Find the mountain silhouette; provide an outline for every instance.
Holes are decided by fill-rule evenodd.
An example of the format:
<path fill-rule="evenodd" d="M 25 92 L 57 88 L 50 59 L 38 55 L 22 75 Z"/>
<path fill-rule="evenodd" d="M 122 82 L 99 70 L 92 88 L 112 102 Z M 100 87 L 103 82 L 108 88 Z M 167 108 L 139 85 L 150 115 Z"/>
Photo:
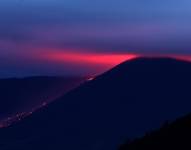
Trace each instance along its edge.
<path fill-rule="evenodd" d="M 42 77 L 34 77 L 18 78 L 14 78 L 0 79 L 0 120 L 2 120 L 13 115 L 17 113 L 23 112 L 30 111 L 36 107 L 37 107 L 45 102 L 47 103 L 59 97 L 73 88 L 74 88 L 80 84 L 85 78 L 75 77 L 46 77 L 40 76 Z"/>
<path fill-rule="evenodd" d="M 167 120 L 172 121 L 191 112 L 191 100 L 190 88 L 191 82 L 191 63 L 169 58 L 139 58 L 127 61 L 115 67 L 91 81 L 87 82 L 34 113 L 28 117 L 6 128 L 2 128 L 0 131 L 0 149 L 5 150 L 11 150 L 16 149 L 23 150 L 46 149 L 51 150 L 55 149 L 74 150 L 78 149 L 89 150 L 109 150 L 116 149 L 120 143 L 128 138 L 132 138 L 142 136 L 148 131 L 156 129 L 166 122 Z"/>
<path fill-rule="evenodd" d="M 191 148 L 191 114 L 190 114 L 183 117 L 170 124 L 167 123 L 162 126 L 159 130 L 156 130 L 150 133 L 148 133 L 143 137 L 132 141 L 122 145 L 121 146 L 119 149 L 120 150 L 172 150 L 170 149 L 177 150 L 190 150 Z"/>

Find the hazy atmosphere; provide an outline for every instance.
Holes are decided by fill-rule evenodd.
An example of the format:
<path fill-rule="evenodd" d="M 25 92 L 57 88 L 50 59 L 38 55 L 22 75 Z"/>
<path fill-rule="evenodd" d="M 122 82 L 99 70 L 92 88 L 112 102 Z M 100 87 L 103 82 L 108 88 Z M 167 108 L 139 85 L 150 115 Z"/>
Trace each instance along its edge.
<path fill-rule="evenodd" d="M 190 0 L 166 0 L 164 1 L 156 0 L 98 0 L 94 1 L 84 0 L 0 0 L 0 77 L 41 75 L 86 75 L 99 73 L 129 58 L 132 58 L 138 55 L 191 55 L 191 42 L 190 44 L 191 26 L 190 16 L 191 18 Z"/>

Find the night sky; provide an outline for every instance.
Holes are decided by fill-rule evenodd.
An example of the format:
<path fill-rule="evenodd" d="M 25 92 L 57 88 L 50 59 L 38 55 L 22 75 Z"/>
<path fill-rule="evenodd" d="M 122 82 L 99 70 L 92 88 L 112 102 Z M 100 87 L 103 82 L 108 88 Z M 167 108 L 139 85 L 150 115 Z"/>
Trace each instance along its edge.
<path fill-rule="evenodd" d="M 0 0 L 0 77 L 11 77 L 41 75 L 73 75 L 77 76 L 82 75 L 97 74 L 127 59 L 142 55 L 169 55 L 182 57 L 191 55 L 191 8 L 191 1 L 189 0 L 98 0 L 90 1 L 92 0 Z"/>

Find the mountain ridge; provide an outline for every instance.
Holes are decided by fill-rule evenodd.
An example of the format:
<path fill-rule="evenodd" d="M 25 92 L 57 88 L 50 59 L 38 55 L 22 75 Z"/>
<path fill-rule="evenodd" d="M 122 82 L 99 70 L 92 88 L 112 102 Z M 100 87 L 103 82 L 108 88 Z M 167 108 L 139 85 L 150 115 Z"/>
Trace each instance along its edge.
<path fill-rule="evenodd" d="M 99 76 L 93 80 L 85 83 L 79 87 L 73 90 L 64 96 L 20 122 L 0 131 L 0 139 L 2 139 L 0 145 L 4 145 L 8 141 L 14 141 L 17 139 L 21 139 L 20 150 L 33 148 L 40 149 L 40 147 L 44 147 L 47 149 L 61 148 L 62 149 L 73 150 L 77 148 L 88 149 L 95 149 L 114 149 L 120 143 L 124 136 L 129 138 L 140 136 L 146 132 L 157 128 L 167 120 L 173 120 L 190 112 L 190 91 L 188 87 L 191 85 L 191 63 L 172 59 L 154 59 L 143 58 L 124 62 L 113 69 Z M 34 139 L 28 143 L 21 141 L 24 139 Z M 6 145 L 8 150 L 12 148 Z M 16 147 L 17 145 L 12 145 Z"/>

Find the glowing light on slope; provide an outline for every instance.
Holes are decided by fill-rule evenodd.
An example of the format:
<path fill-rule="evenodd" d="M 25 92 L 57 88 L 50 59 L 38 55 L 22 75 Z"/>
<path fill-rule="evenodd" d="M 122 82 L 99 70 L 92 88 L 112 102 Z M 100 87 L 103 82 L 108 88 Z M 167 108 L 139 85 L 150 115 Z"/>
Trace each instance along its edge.
<path fill-rule="evenodd" d="M 87 79 L 87 81 L 91 81 L 95 79 L 95 77 L 91 77 Z"/>

